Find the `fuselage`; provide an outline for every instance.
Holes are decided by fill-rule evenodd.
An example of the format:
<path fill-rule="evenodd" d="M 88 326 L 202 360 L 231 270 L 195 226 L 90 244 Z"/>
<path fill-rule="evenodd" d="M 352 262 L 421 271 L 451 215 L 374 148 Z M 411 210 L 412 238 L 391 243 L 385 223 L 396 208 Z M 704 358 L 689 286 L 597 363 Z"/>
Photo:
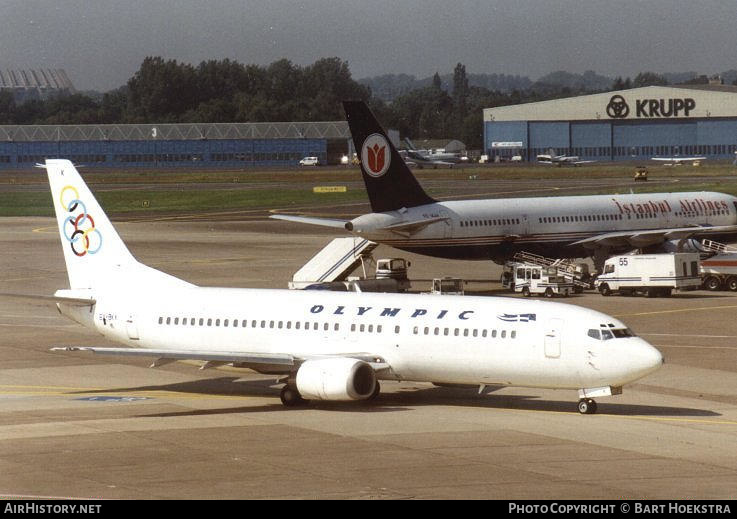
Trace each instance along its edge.
<path fill-rule="evenodd" d="M 440 202 L 394 211 L 362 215 L 351 222 L 353 231 L 368 239 L 419 254 L 448 258 L 504 261 L 522 250 L 547 256 L 572 258 L 588 256 L 592 251 L 581 245 L 571 245 L 580 240 L 608 233 L 704 226 L 737 225 L 737 197 L 715 192 L 691 192 L 532 198 L 497 199 Z M 413 232 L 401 233 L 389 231 L 386 227 L 433 218 L 442 219 Z M 737 240 L 737 233 L 726 233 L 700 234 L 700 236 L 723 241 Z M 611 246 L 611 252 L 635 248 Z"/>
<path fill-rule="evenodd" d="M 505 298 L 346 293 L 249 289 L 177 287 L 160 294 L 141 295 L 123 288 L 98 294 L 93 310 L 60 305 L 62 312 L 114 341 L 141 348 L 205 350 L 264 353 L 288 352 L 299 357 L 363 354 L 381 356 L 392 368 L 379 374 L 379 378 L 463 384 L 489 384 L 576 389 L 586 387 L 620 386 L 656 370 L 663 360 L 658 351 L 641 339 L 627 334 L 625 324 L 599 312 L 570 305 Z M 620 337 L 604 340 L 599 330 L 618 330 Z"/>

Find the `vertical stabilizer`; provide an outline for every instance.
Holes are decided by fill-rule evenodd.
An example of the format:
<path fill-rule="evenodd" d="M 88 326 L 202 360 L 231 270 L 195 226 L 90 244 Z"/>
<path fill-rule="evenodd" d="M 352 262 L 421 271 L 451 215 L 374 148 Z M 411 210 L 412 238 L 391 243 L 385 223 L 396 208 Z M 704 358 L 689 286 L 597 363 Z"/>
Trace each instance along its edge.
<path fill-rule="evenodd" d="M 126 247 L 100 206 L 71 162 L 67 160 L 55 159 L 47 159 L 46 166 L 55 212 L 71 289 L 92 288 L 95 281 L 113 275 L 112 270 L 123 265 L 137 263 Z"/>
<path fill-rule="evenodd" d="M 108 218 L 71 162 L 60 159 L 47 159 L 45 165 L 49 180 L 55 214 L 71 289 L 98 289 L 107 287 L 133 289 L 137 286 L 148 288 L 179 286 L 194 286 L 182 280 L 139 263 L 130 253 Z"/>
<path fill-rule="evenodd" d="M 373 212 L 384 212 L 434 203 L 436 201 L 427 195 L 407 166 L 366 104 L 361 101 L 343 101 L 344 108 L 356 151 L 360 160 L 362 175 Z"/>

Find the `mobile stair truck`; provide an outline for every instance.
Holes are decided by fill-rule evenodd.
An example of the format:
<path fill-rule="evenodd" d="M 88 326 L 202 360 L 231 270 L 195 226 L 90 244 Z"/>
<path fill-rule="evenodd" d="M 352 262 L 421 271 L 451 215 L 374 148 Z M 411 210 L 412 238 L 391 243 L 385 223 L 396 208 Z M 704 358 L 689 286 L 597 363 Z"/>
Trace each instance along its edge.
<path fill-rule="evenodd" d="M 700 253 L 665 253 L 663 254 L 647 254 L 615 256 L 606 260 L 603 273 L 596 279 L 595 286 L 602 295 L 607 296 L 616 293 L 623 295 L 634 295 L 641 292 L 648 297 L 667 297 L 671 295 L 672 290 L 696 290 L 701 286 L 700 267 Z"/>

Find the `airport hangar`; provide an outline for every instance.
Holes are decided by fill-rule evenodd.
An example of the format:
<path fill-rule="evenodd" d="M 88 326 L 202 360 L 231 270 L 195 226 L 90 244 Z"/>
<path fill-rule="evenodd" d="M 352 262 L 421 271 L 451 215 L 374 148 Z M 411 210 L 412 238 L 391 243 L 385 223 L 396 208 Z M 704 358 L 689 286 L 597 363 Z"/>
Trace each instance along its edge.
<path fill-rule="evenodd" d="M 552 148 L 555 155 L 573 155 L 585 160 L 606 161 L 647 160 L 654 157 L 704 156 L 710 159 L 734 159 L 737 148 L 737 86 L 723 85 L 682 85 L 678 86 L 653 86 L 516 105 L 483 109 L 485 151 L 493 162 L 496 156 L 503 160 L 519 154 L 523 160 L 534 161 L 537 154 L 548 154 Z"/>
<path fill-rule="evenodd" d="M 338 163 L 349 147 L 350 132 L 346 121 L 329 122 L 222 123 L 204 124 L 131 124 L 69 125 L 0 125 L 0 170 L 28 169 L 48 158 L 67 158 L 78 164 L 94 167 L 146 167 L 151 168 L 192 166 L 215 168 L 275 167 L 294 166 L 305 156 L 317 156 L 321 164 Z"/>

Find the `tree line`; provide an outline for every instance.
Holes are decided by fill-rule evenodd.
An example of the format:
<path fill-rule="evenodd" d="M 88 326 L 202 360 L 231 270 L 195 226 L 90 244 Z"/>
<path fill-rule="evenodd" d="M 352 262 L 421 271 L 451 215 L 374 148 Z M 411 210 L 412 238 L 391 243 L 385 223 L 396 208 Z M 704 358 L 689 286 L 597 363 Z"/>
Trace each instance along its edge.
<path fill-rule="evenodd" d="M 430 85 L 412 90 L 387 101 L 373 95 L 370 87 L 353 79 L 347 62 L 336 57 L 321 59 L 308 66 L 299 66 L 286 59 L 276 61 L 267 66 L 245 65 L 228 59 L 204 61 L 197 66 L 157 57 L 147 57 L 124 86 L 100 95 L 77 93 L 56 95 L 46 99 L 32 99 L 18 104 L 10 91 L 0 89 L 0 124 L 103 124 L 126 123 L 204 123 L 302 121 L 331 121 L 344 119 L 341 101 L 347 99 L 367 101 L 384 126 L 400 130 L 401 134 L 415 139 L 434 138 L 452 138 L 461 140 L 470 148 L 482 148 L 482 109 L 486 108 L 552 99 L 596 92 L 583 85 L 538 82 L 528 88 L 503 91 L 470 85 L 465 65 L 458 63 L 453 72 L 451 89 L 444 85 L 439 74 L 435 74 Z M 617 78 L 610 89 L 617 89 L 668 83 L 663 76 L 648 72 L 637 75 L 634 80 Z"/>

